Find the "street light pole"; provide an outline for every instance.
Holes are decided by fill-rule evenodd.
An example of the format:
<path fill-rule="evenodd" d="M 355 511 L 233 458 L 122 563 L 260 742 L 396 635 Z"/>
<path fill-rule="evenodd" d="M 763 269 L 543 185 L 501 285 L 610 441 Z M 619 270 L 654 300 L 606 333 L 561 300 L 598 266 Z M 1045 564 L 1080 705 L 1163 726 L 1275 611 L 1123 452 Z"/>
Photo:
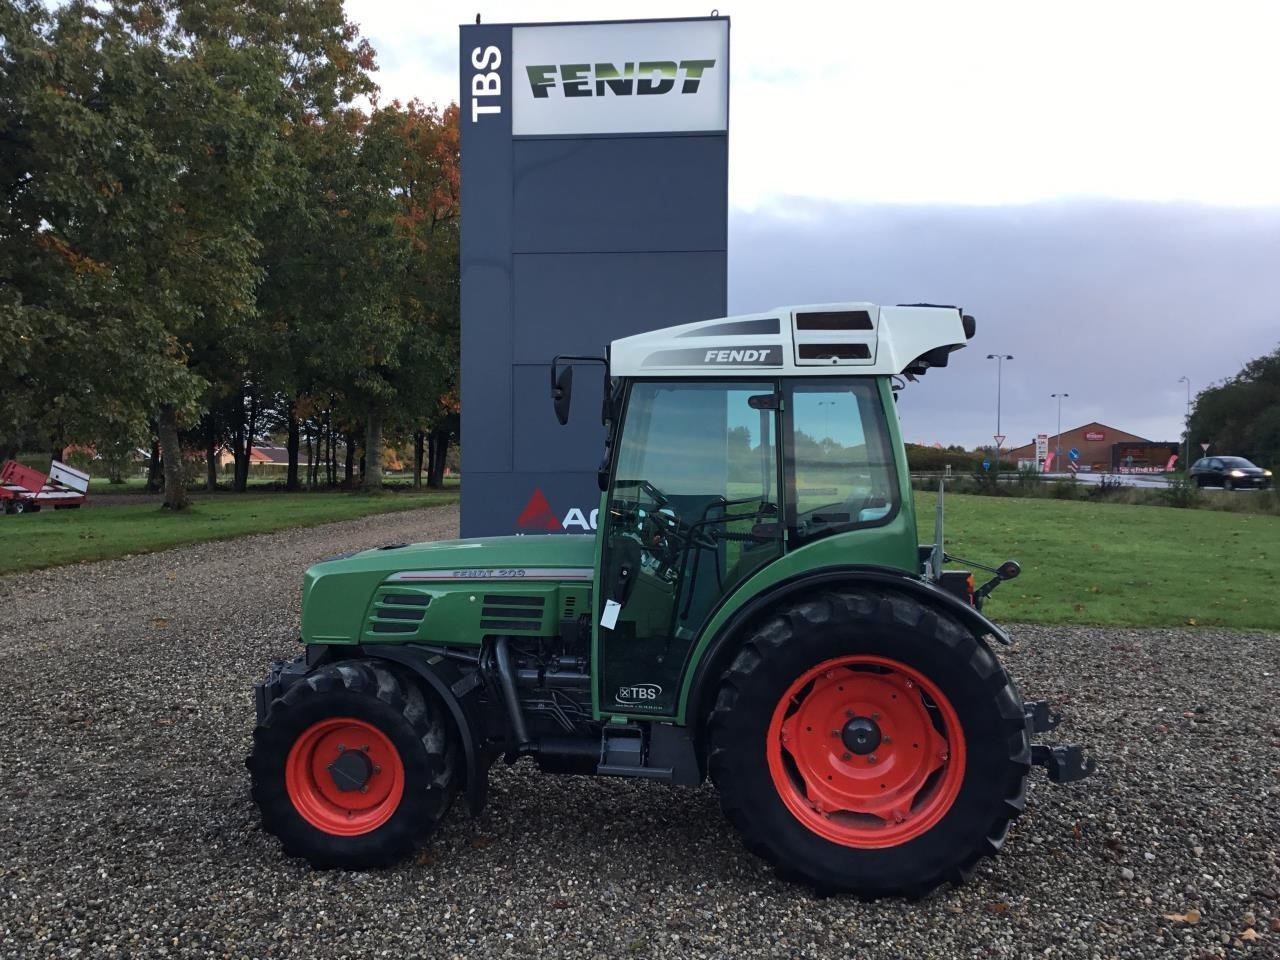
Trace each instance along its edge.
<path fill-rule="evenodd" d="M 997 354 L 988 354 L 986 359 L 997 359 L 997 423 L 995 436 L 1001 436 L 1001 403 L 1002 381 L 1002 364 L 1005 359 L 1011 360 L 1015 358 L 1011 355 Z M 998 483 L 999 469 L 1000 443 L 997 442 L 995 452 L 995 476 Z"/>
<path fill-rule="evenodd" d="M 1183 470 L 1188 472 L 1190 468 L 1189 455 L 1189 421 L 1191 402 L 1191 383 L 1188 377 L 1184 375 L 1179 378 L 1179 382 L 1186 383 L 1186 405 L 1184 413 L 1184 463 Z"/>
<path fill-rule="evenodd" d="M 835 404 L 835 400 L 830 400 L 824 401 L 820 400 L 817 404 L 821 407 L 825 407 L 824 413 L 825 417 L 825 439 L 831 440 L 830 427 L 830 407 Z"/>
<path fill-rule="evenodd" d="M 1062 400 L 1069 397 L 1070 393 L 1053 393 L 1050 397 L 1058 400 L 1057 432 L 1055 440 L 1055 451 L 1054 465 L 1056 470 L 1060 470 L 1061 450 L 1061 424 Z"/>

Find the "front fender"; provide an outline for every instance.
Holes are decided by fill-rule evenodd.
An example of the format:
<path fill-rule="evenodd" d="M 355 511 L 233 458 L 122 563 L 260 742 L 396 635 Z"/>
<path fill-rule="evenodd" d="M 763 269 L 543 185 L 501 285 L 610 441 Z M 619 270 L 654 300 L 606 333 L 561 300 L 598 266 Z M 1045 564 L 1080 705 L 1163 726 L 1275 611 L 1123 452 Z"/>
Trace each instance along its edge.
<path fill-rule="evenodd" d="M 1012 642 L 1005 632 L 976 609 L 933 583 L 888 567 L 850 565 L 821 568 L 776 583 L 739 607 L 720 627 L 707 645 L 686 686 L 679 712 L 689 726 L 697 726 L 709 706 L 705 697 L 714 694 L 713 683 L 729 665 L 740 640 L 742 629 L 775 605 L 792 597 L 824 587 L 839 585 L 878 585 L 909 595 L 923 603 L 951 616 L 978 638 L 989 636 L 1007 646 Z"/>
<path fill-rule="evenodd" d="M 433 651 L 411 645 L 376 644 L 363 646 L 363 653 L 369 657 L 397 663 L 410 670 L 425 682 L 446 707 L 458 735 L 463 756 L 465 775 L 464 788 L 469 811 L 476 816 L 483 808 L 487 798 L 488 757 L 484 755 L 478 732 L 482 727 L 476 722 L 467 706 L 468 695 L 477 685 L 472 675 L 466 673 L 453 661 Z"/>

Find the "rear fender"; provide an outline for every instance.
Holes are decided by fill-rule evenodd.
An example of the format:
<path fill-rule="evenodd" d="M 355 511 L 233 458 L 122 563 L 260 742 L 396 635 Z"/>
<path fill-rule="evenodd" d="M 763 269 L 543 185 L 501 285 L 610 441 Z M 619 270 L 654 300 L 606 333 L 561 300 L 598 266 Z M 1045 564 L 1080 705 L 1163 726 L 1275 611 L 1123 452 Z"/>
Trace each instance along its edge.
<path fill-rule="evenodd" d="M 741 606 L 719 629 L 696 666 L 683 712 L 686 722 L 700 732 L 703 720 L 713 704 L 718 679 L 729 666 L 747 630 L 779 605 L 793 598 L 824 588 L 840 586 L 876 586 L 907 595 L 953 618 L 982 643 L 988 636 L 1005 645 L 1012 643 L 1007 634 L 973 607 L 932 583 L 891 568 L 870 566 L 824 567 L 778 583 Z"/>

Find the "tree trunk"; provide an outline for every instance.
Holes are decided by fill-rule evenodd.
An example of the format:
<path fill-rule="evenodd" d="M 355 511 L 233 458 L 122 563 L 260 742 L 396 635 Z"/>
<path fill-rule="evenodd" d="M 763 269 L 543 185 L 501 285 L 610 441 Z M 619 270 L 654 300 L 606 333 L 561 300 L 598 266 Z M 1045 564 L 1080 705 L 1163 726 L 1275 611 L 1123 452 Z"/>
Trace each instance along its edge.
<path fill-rule="evenodd" d="M 177 423 L 176 410 L 172 405 L 163 405 L 160 409 L 158 420 L 159 443 L 163 459 L 164 485 L 164 496 L 163 507 L 176 511 L 185 510 L 190 505 L 185 486 L 183 474 L 183 463 Z"/>
<path fill-rule="evenodd" d="M 330 475 L 330 465 L 332 438 L 329 428 L 329 415 L 327 411 L 324 419 L 317 424 L 315 445 L 316 453 L 316 460 L 312 465 L 312 485 L 317 487 L 320 483 L 320 471 L 323 466 L 325 473 L 326 485 L 332 485 L 332 479 Z"/>
<path fill-rule="evenodd" d="M 206 490 L 210 492 L 216 491 L 217 479 L 217 460 L 216 439 L 211 425 L 206 438 L 206 457 L 207 461 Z"/>
<path fill-rule="evenodd" d="M 434 430 L 432 434 L 432 445 L 431 456 L 428 471 L 428 486 L 437 489 L 442 487 L 446 460 L 450 441 L 449 433 L 445 430 Z"/>
<path fill-rule="evenodd" d="M 329 486 L 338 486 L 338 431 L 334 429 L 331 423 L 329 429 Z"/>
<path fill-rule="evenodd" d="M 150 493 L 158 492 L 161 488 L 160 474 L 161 464 L 161 458 L 159 441 L 157 435 L 152 435 L 151 454 L 148 464 L 146 491 Z"/>
<path fill-rule="evenodd" d="M 286 485 L 286 490 L 293 491 L 299 489 L 298 469 L 299 463 L 299 423 L 296 413 L 296 404 L 291 404 L 288 417 L 288 433 L 287 440 L 288 462 Z"/>
<path fill-rule="evenodd" d="M 365 492 L 379 492 L 382 487 L 382 463 L 381 410 L 373 406 L 368 413 L 365 440 L 365 453 L 362 474 L 362 486 Z"/>
<path fill-rule="evenodd" d="M 245 424 L 244 391 L 241 387 L 235 405 L 235 417 L 231 429 L 231 443 L 233 458 L 232 490 L 236 492 L 244 492 L 244 479 L 247 475 L 247 464 L 248 456 Z"/>
<path fill-rule="evenodd" d="M 423 431 L 419 430 L 414 433 L 414 457 L 413 480 L 413 488 L 418 489 L 422 487 L 422 477 L 425 437 Z"/>
<path fill-rule="evenodd" d="M 355 451 L 355 441 L 354 432 L 349 432 L 344 435 L 346 440 L 345 463 L 344 486 L 350 488 L 353 484 L 354 461 Z"/>
<path fill-rule="evenodd" d="M 258 414 L 258 403 L 256 393 L 250 396 L 250 403 L 245 440 L 245 452 L 242 477 L 238 488 L 239 492 L 246 492 L 252 458 L 252 453 L 254 446 L 253 440 L 256 431 Z"/>

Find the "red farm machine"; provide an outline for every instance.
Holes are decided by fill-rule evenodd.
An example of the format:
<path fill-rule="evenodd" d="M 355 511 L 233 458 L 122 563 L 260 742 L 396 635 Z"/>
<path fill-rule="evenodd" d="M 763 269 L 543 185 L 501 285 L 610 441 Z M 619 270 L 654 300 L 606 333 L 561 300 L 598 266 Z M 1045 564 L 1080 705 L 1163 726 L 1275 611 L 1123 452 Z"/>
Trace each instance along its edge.
<path fill-rule="evenodd" d="M 0 469 L 0 499 L 5 513 L 14 514 L 37 512 L 46 506 L 62 509 L 78 508 L 86 501 L 89 487 L 89 475 L 57 460 L 52 461 L 48 475 L 10 459 Z"/>

